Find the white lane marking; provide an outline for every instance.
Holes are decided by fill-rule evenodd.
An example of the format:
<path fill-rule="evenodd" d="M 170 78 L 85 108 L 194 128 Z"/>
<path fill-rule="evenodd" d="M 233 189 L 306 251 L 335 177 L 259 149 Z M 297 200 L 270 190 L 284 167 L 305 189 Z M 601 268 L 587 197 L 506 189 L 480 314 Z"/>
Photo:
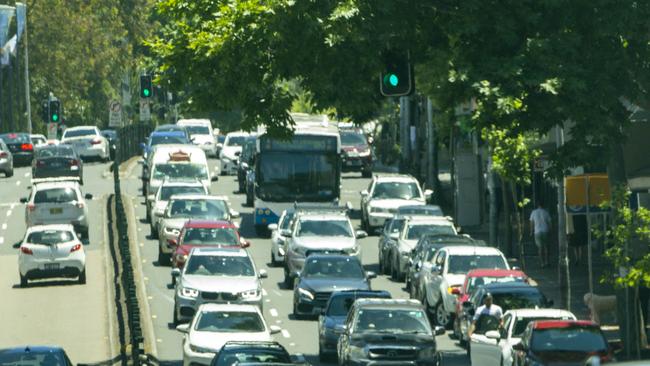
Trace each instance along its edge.
<path fill-rule="evenodd" d="M 266 290 L 264 289 L 262 289 L 262 294 L 263 296 L 267 296 L 268 294 Z"/>
<path fill-rule="evenodd" d="M 7 229 L 7 225 L 8 224 L 4 223 L 2 225 L 2 230 L 6 230 Z"/>
<path fill-rule="evenodd" d="M 14 208 L 16 204 L 14 203 L 0 203 L 0 207 L 9 207 L 13 209 Z"/>
<path fill-rule="evenodd" d="M 290 338 L 291 336 L 289 332 L 285 329 L 284 330 L 283 328 L 281 332 L 285 339 L 286 338 Z"/>
<path fill-rule="evenodd" d="M 17 181 L 16 184 L 18 187 L 21 183 L 21 181 Z"/>
<path fill-rule="evenodd" d="M 277 290 L 273 290 L 274 293 L 278 296 L 282 296 L 282 293 L 281 292 Z"/>
<path fill-rule="evenodd" d="M 15 208 L 16 204 L 14 203 L 13 202 L 10 206 L 10 209 L 13 210 Z"/>
<path fill-rule="evenodd" d="M 0 244 L 3 244 L 4 242 L 4 238 L 2 237 L 0 237 Z"/>
<path fill-rule="evenodd" d="M 24 177 L 29 177 L 31 173 L 30 172 L 26 172 L 24 175 Z"/>
<path fill-rule="evenodd" d="M 273 308 L 269 310 L 269 314 L 270 313 L 272 317 L 278 317 L 278 311 L 275 309 Z"/>
<path fill-rule="evenodd" d="M 7 211 L 6 215 L 7 217 L 11 216 L 12 212 L 11 208 L 10 210 Z"/>

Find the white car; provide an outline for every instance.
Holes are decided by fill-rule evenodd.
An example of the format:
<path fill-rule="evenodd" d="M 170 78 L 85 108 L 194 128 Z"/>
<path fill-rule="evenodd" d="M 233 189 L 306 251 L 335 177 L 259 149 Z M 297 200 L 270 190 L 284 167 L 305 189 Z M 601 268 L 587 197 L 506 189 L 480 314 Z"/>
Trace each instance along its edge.
<path fill-rule="evenodd" d="M 31 134 L 30 137 L 32 143 L 35 148 L 47 145 L 47 139 L 44 135 L 40 134 Z"/>
<path fill-rule="evenodd" d="M 229 175 L 236 174 L 239 157 L 241 153 L 243 145 L 246 139 L 250 135 L 248 132 L 232 132 L 227 134 L 220 153 L 220 167 L 222 175 Z"/>
<path fill-rule="evenodd" d="M 438 250 L 433 260 L 433 265 L 430 272 L 421 278 L 423 291 L 423 304 L 426 310 L 432 314 L 435 324 L 449 328 L 453 323 L 457 299 L 456 295 L 452 294 L 453 288 L 460 288 L 465 280 L 466 273 L 474 269 L 510 269 L 506 258 L 500 250 L 492 247 L 461 245 L 445 247 Z"/>
<path fill-rule="evenodd" d="M 521 342 L 521 338 L 528 324 L 533 321 L 542 320 L 576 320 L 575 315 L 567 310 L 555 309 L 517 309 L 507 311 L 502 318 L 503 327 L 501 331 L 493 330 L 484 332 L 477 328 L 470 338 L 470 356 L 472 365 L 491 366 L 508 366 L 513 365 L 513 346 Z"/>
<path fill-rule="evenodd" d="M 85 264 L 86 260 L 83 245 L 76 235 L 72 225 L 65 224 L 61 225 L 41 225 L 28 228 L 20 246 L 19 261 L 20 287 L 26 287 L 29 280 L 47 278 L 63 277 L 70 278 L 77 278 L 80 284 L 86 284 L 86 277 Z"/>
<path fill-rule="evenodd" d="M 286 237 L 281 234 L 287 232 L 282 230 L 289 230 L 293 219 L 295 217 L 295 213 L 293 209 L 289 209 L 283 211 L 277 224 L 271 224 L 267 226 L 271 232 L 271 263 L 273 266 L 277 266 L 283 263 L 286 252 L 287 237 Z"/>
<path fill-rule="evenodd" d="M 196 145 L 200 147 L 205 152 L 207 156 L 217 157 L 216 153 L 217 149 L 217 141 L 215 137 L 211 122 L 207 119 L 182 119 L 177 122 L 177 125 L 185 127 L 185 128 L 190 136 L 190 140 Z"/>
<path fill-rule="evenodd" d="M 30 197 L 21 199 L 21 203 L 26 203 L 25 218 L 28 227 L 39 225 L 54 224 L 71 224 L 82 237 L 88 238 L 88 209 L 85 199 L 89 200 L 93 198 L 91 194 L 82 195 L 78 181 L 74 180 L 64 180 L 60 178 L 45 178 L 38 183 L 34 183 L 32 189 Z"/>
<path fill-rule="evenodd" d="M 281 331 L 280 327 L 267 325 L 259 307 L 254 305 L 230 304 L 202 304 L 190 324 L 181 324 L 175 328 L 180 332 L 185 334 L 182 342 L 183 354 L 183 366 L 191 366 L 202 365 L 209 366 L 224 344 L 229 341 L 259 341 L 268 342 L 273 341 L 272 335 Z"/>
<path fill-rule="evenodd" d="M 68 144 L 73 146 L 79 156 L 83 158 L 98 158 L 104 161 L 108 161 L 110 157 L 110 147 L 107 139 L 103 136 L 98 128 L 94 126 L 78 126 L 68 128 L 64 131 L 61 140 L 61 144 Z"/>
<path fill-rule="evenodd" d="M 208 195 L 210 190 L 201 182 L 197 180 L 165 180 L 155 194 L 147 195 L 147 217 L 150 222 L 151 234 L 154 239 L 158 237 L 158 226 L 163 217 L 166 208 L 169 200 L 173 195 L 186 194 L 197 194 Z"/>
<path fill-rule="evenodd" d="M 202 149 L 194 145 L 174 144 L 167 145 L 156 145 L 149 155 L 146 161 L 142 160 L 143 168 L 143 188 L 147 196 L 156 193 L 163 181 L 172 179 L 199 180 L 208 188 L 212 181 L 216 181 L 218 177 L 210 174 L 207 157 Z"/>
<path fill-rule="evenodd" d="M 391 218 L 397 211 L 399 207 L 404 206 L 425 205 L 427 200 L 434 192 L 430 190 L 422 191 L 421 187 L 416 179 L 410 175 L 394 174 L 382 174 L 374 176 L 369 185 L 368 189 L 361 192 L 361 205 L 360 203 L 362 227 L 368 232 L 372 232 L 375 229 L 383 226 L 386 220 Z"/>
<path fill-rule="evenodd" d="M 172 269 L 172 276 L 175 280 L 174 312 L 173 316 L 174 324 L 191 320 L 199 306 L 204 303 L 235 303 L 250 304 L 262 307 L 262 285 L 260 279 L 267 277 L 267 272 L 263 270 L 257 270 L 248 252 L 242 248 L 201 247 L 192 249 L 182 270 L 178 268 Z"/>

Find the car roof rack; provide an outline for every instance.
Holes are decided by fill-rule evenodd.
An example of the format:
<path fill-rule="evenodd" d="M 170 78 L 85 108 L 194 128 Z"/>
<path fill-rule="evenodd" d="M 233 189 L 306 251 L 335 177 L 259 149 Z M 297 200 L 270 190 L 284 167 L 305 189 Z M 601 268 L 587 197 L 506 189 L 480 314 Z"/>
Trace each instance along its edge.
<path fill-rule="evenodd" d="M 296 213 L 300 212 L 305 213 L 341 213 L 346 214 L 350 211 L 350 207 L 346 205 L 347 206 L 331 205 L 318 205 L 306 203 L 301 203 L 295 202 L 293 208 Z"/>
<path fill-rule="evenodd" d="M 32 182 L 33 186 L 35 184 L 47 183 L 68 182 L 75 182 L 79 183 L 81 179 L 78 177 L 73 177 L 69 176 L 71 177 L 61 177 L 39 178 L 32 178 L 31 182 Z"/>

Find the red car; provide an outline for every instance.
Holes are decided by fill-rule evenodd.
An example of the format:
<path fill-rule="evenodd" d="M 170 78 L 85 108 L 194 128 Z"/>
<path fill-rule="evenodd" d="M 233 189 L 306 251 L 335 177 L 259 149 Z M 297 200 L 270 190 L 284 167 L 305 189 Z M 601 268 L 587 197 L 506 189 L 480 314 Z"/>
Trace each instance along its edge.
<path fill-rule="evenodd" d="M 196 220 L 189 220 L 183 227 L 179 235 L 177 246 L 172 256 L 172 268 L 183 268 L 185 262 L 192 248 L 197 247 L 213 246 L 226 247 L 241 247 L 245 248 L 250 246 L 250 242 L 240 236 L 237 226 L 230 222 L 226 221 Z"/>
<path fill-rule="evenodd" d="M 465 329 L 461 329 L 461 323 L 462 305 L 465 301 L 468 301 L 474 290 L 480 286 L 494 282 L 502 282 L 519 281 L 528 283 L 528 277 L 523 271 L 519 270 L 489 269 L 476 269 L 470 271 L 466 276 L 465 280 L 462 286 L 458 287 L 452 287 L 450 291 L 458 296 L 456 303 L 456 314 L 454 324 L 454 335 L 460 340 L 461 344 L 465 343 L 464 337 L 466 333 Z"/>
<path fill-rule="evenodd" d="M 521 366 L 539 365 L 550 366 L 583 366 L 586 360 L 594 356 L 599 357 L 601 362 L 605 363 L 613 361 L 613 352 L 598 324 L 590 321 L 570 320 L 545 320 L 530 322 L 524 332 L 520 343 L 513 345 L 513 355 L 514 365 Z"/>

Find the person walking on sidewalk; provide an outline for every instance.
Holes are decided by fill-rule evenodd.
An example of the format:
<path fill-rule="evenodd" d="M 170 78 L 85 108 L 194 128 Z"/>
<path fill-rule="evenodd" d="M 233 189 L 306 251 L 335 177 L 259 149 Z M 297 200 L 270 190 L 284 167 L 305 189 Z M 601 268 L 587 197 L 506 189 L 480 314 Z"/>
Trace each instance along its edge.
<path fill-rule="evenodd" d="M 530 216 L 530 225 L 531 233 L 534 237 L 535 244 L 537 246 L 542 268 L 548 267 L 549 263 L 548 246 L 549 234 L 551 227 L 551 218 L 549 212 L 543 207 L 543 203 L 539 201 L 535 210 L 533 210 Z"/>

